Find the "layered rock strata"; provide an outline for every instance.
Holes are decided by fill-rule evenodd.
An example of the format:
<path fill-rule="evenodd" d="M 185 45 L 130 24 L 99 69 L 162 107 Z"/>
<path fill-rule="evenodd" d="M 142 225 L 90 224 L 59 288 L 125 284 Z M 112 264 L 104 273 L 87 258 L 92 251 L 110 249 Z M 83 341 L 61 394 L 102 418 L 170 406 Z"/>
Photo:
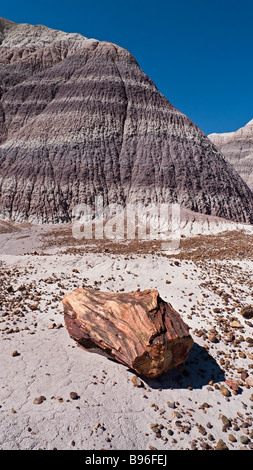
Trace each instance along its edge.
<path fill-rule="evenodd" d="M 178 202 L 188 209 L 241 222 L 253 222 L 253 194 L 238 174 L 206 136 L 192 121 L 174 107 L 158 90 L 152 81 L 141 69 L 133 56 L 126 50 L 109 42 L 86 38 L 78 34 L 72 34 L 53 30 L 46 27 L 14 23 L 1 18 L 0 26 L 0 217 L 8 219 L 41 223 L 54 223 L 70 221 L 75 205 L 85 203 L 93 206 L 95 196 L 102 195 L 105 204 L 116 202 L 122 205 L 129 203 L 140 203 L 145 205 L 161 202 Z"/>
<path fill-rule="evenodd" d="M 85 288 L 80 288 L 65 295 L 63 299 L 64 315 L 65 324 L 71 337 L 87 350 L 93 352 L 97 352 L 117 361 L 133 369 L 138 373 L 148 377 L 157 377 L 171 369 L 184 364 L 194 343 L 189 333 L 189 329 L 180 316 L 169 303 L 162 300 L 159 295 L 158 291 L 152 289 L 127 293 L 111 293 Z"/>

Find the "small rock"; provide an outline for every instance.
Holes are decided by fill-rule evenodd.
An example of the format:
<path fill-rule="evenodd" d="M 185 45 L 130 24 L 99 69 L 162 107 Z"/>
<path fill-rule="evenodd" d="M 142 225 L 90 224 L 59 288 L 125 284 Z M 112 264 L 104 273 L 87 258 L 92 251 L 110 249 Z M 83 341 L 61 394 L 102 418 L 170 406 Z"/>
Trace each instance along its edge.
<path fill-rule="evenodd" d="M 239 357 L 244 358 L 246 358 L 247 357 L 245 353 L 241 351 L 238 353 Z"/>
<path fill-rule="evenodd" d="M 70 398 L 73 400 L 75 400 L 79 398 L 79 395 L 75 392 L 70 392 Z"/>
<path fill-rule="evenodd" d="M 251 345 L 253 345 L 253 337 L 248 337 L 244 340 Z"/>
<path fill-rule="evenodd" d="M 40 397 L 36 397 L 33 402 L 35 404 L 40 404 L 47 399 L 46 398 L 45 396 L 38 396 Z"/>
<path fill-rule="evenodd" d="M 209 332 L 208 334 L 208 338 L 210 342 L 215 343 L 219 342 L 218 341 L 217 335 L 215 333 Z"/>
<path fill-rule="evenodd" d="M 202 435 L 206 435 L 207 433 L 205 429 L 202 425 L 198 425 L 198 429 L 199 431 Z"/>
<path fill-rule="evenodd" d="M 253 376 L 249 376 L 245 379 L 245 383 L 251 387 L 253 387 Z"/>
<path fill-rule="evenodd" d="M 253 318 L 253 307 L 251 306 L 246 306 L 241 309 L 240 313 L 244 318 L 248 319 Z"/>
<path fill-rule="evenodd" d="M 219 439 L 218 444 L 217 442 L 216 449 L 219 450 L 228 450 L 228 447 L 227 446 L 222 439 Z"/>
<path fill-rule="evenodd" d="M 238 392 L 239 388 L 238 384 L 235 382 L 229 379 L 228 379 L 224 381 L 226 382 L 225 383 L 231 388 L 232 388 L 233 391 Z"/>
<path fill-rule="evenodd" d="M 239 322 L 235 320 L 236 321 L 232 321 L 231 324 L 231 326 L 235 328 L 243 328 L 243 325 Z"/>
<path fill-rule="evenodd" d="M 228 437 L 229 441 L 234 442 L 238 441 L 237 440 L 233 434 L 229 434 Z"/>
<path fill-rule="evenodd" d="M 221 414 L 220 413 L 219 417 L 222 421 L 225 427 L 231 427 L 231 420 L 226 417 L 225 415 Z"/>
<path fill-rule="evenodd" d="M 19 356 L 21 354 L 16 350 L 15 349 L 12 353 L 12 356 L 15 357 Z"/>
<path fill-rule="evenodd" d="M 214 308 L 213 311 L 215 313 L 220 313 L 220 308 Z"/>
<path fill-rule="evenodd" d="M 240 440 L 242 444 L 247 445 L 250 441 L 251 440 L 247 437 L 249 436 L 243 435 L 241 437 L 240 435 Z"/>
<path fill-rule="evenodd" d="M 176 406 L 175 407 L 175 402 L 169 402 L 168 400 L 167 404 L 170 408 L 174 409 Z"/>
<path fill-rule="evenodd" d="M 220 385 L 220 391 L 222 394 L 223 395 L 227 397 L 230 397 L 231 395 L 231 393 L 228 389 L 228 388 L 223 385 Z"/>
<path fill-rule="evenodd" d="M 241 380 L 245 381 L 248 376 L 248 375 L 247 371 L 242 370 L 241 375 Z"/>
<path fill-rule="evenodd" d="M 28 307 L 33 311 L 38 309 L 39 302 L 36 303 L 32 304 L 29 304 Z"/>
<path fill-rule="evenodd" d="M 144 384 L 143 383 L 140 378 L 135 375 L 134 375 L 131 380 L 132 380 L 133 385 L 136 387 L 143 387 Z"/>

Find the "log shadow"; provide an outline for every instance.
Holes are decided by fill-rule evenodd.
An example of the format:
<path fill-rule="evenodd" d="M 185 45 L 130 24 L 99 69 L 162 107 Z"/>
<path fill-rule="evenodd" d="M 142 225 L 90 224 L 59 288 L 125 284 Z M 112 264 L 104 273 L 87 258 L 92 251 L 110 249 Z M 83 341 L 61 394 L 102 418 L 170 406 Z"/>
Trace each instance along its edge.
<path fill-rule="evenodd" d="M 146 383 L 146 385 L 153 389 L 161 388 L 166 389 L 172 388 L 175 389 L 185 389 L 190 386 L 193 389 L 201 389 L 204 385 L 208 385 L 211 380 L 215 382 L 225 381 L 225 374 L 216 361 L 208 352 L 205 348 L 195 343 L 194 343 L 187 360 L 182 369 L 183 370 L 174 369 L 170 370 L 158 378 L 152 379 L 144 377 L 141 377 L 142 381 Z"/>

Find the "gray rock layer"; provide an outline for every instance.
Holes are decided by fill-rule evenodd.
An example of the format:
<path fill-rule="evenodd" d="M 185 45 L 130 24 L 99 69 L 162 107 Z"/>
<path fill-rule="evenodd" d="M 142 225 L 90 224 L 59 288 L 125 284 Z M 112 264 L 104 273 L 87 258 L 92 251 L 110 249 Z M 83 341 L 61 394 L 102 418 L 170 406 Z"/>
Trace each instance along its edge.
<path fill-rule="evenodd" d="M 2 19 L 0 25 L 0 217 L 14 220 L 41 223 L 55 223 L 69 221 L 74 206 L 81 203 L 94 204 L 95 195 L 102 195 L 106 204 L 115 202 L 119 204 L 138 203 L 178 202 L 188 209 L 242 222 L 253 222 L 253 194 L 238 174 L 206 136 L 192 121 L 179 111 L 159 92 L 154 84 L 141 69 L 132 55 L 117 45 L 86 38 L 78 34 L 70 34 L 40 26 L 13 23 Z"/>
<path fill-rule="evenodd" d="M 210 139 L 217 147 L 222 153 L 225 157 L 233 166 L 250 188 L 253 191 L 253 120 L 252 120 L 246 124 L 246 125 L 235 132 L 217 134 L 215 133 L 208 136 Z"/>

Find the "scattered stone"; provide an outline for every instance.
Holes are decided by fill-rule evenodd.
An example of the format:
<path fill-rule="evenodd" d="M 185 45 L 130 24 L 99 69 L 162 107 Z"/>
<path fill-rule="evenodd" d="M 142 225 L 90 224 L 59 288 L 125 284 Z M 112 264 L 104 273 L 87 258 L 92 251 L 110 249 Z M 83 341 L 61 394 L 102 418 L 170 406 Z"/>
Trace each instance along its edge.
<path fill-rule="evenodd" d="M 140 378 L 135 375 L 134 375 L 131 380 L 132 380 L 132 382 L 135 387 L 139 387 L 139 388 L 144 386 L 144 385 Z"/>
<path fill-rule="evenodd" d="M 161 431 L 158 425 L 159 424 L 150 424 L 150 428 L 156 435 L 156 437 L 160 438 L 161 436 Z"/>
<path fill-rule="evenodd" d="M 220 391 L 222 394 L 223 395 L 227 397 L 230 397 L 231 395 L 231 393 L 228 389 L 228 388 L 223 385 L 220 385 Z"/>
<path fill-rule="evenodd" d="M 242 370 L 241 373 L 241 380 L 245 381 L 248 376 L 248 373 L 246 371 Z"/>
<path fill-rule="evenodd" d="M 242 351 L 241 351 L 238 353 L 239 357 L 244 358 L 246 358 L 247 357 L 245 353 Z"/>
<path fill-rule="evenodd" d="M 28 305 L 31 310 L 33 311 L 38 309 L 39 302 L 36 303 L 32 304 L 30 304 Z"/>
<path fill-rule="evenodd" d="M 231 420 L 226 417 L 225 415 L 221 414 L 220 413 L 219 417 L 222 421 L 225 427 L 228 428 L 226 427 L 231 427 L 232 423 L 231 425 Z"/>
<path fill-rule="evenodd" d="M 241 309 L 240 313 L 244 318 L 249 319 L 253 318 L 253 307 L 251 306 L 246 306 Z"/>
<path fill-rule="evenodd" d="M 253 387 L 253 376 L 248 376 L 245 380 L 245 382 L 248 386 Z"/>
<path fill-rule="evenodd" d="M 77 393 L 72 391 L 71 393 L 70 391 L 70 398 L 73 400 L 78 400 L 76 399 L 80 398 L 78 394 Z"/>
<path fill-rule="evenodd" d="M 213 311 L 215 313 L 220 313 L 221 309 L 220 311 L 220 308 L 214 308 Z"/>
<path fill-rule="evenodd" d="M 229 434 L 228 437 L 229 441 L 232 442 L 237 442 L 237 440 L 233 434 Z"/>
<path fill-rule="evenodd" d="M 227 446 L 222 439 L 219 439 L 218 444 L 217 442 L 216 449 L 219 450 L 228 450 L 228 447 Z"/>
<path fill-rule="evenodd" d="M 253 345 L 253 337 L 248 337 L 244 340 L 251 345 Z"/>
<path fill-rule="evenodd" d="M 209 332 L 208 334 L 208 338 L 210 342 L 215 343 L 219 342 L 218 341 L 217 334 L 212 332 Z"/>
<path fill-rule="evenodd" d="M 198 430 L 202 435 L 206 435 L 207 433 L 206 429 L 201 425 L 198 425 Z"/>
<path fill-rule="evenodd" d="M 235 320 L 236 321 L 232 321 L 231 324 L 231 326 L 235 328 L 243 328 L 243 325 L 239 322 Z"/>
<path fill-rule="evenodd" d="M 240 438 L 240 440 L 242 444 L 247 445 L 250 441 L 249 437 L 245 435 L 241 435 Z"/>
<path fill-rule="evenodd" d="M 140 375 L 152 378 L 157 377 L 170 370 L 184 364 L 192 347 L 194 342 L 189 332 L 189 328 L 180 315 L 171 305 L 160 297 L 158 291 L 154 289 L 124 293 L 112 292 L 103 292 L 95 289 L 85 288 L 78 288 L 63 297 L 64 316 L 65 324 L 70 336 L 85 349 L 101 350 L 112 359 L 125 364 Z M 116 348 L 109 348 L 107 344 L 114 344 L 118 343 Z M 131 331 L 131 341 L 128 340 L 129 331 Z M 101 326 L 101 318 L 103 318 L 103 326 Z M 178 345 L 175 349 L 175 340 Z"/>
<path fill-rule="evenodd" d="M 238 392 L 239 388 L 238 384 L 232 380 L 228 379 L 224 381 L 226 382 L 225 383 L 235 392 Z"/>
<path fill-rule="evenodd" d="M 174 409 L 176 407 L 175 402 L 172 402 L 168 401 L 167 404 L 170 408 Z"/>
<path fill-rule="evenodd" d="M 12 356 L 15 357 L 20 356 L 20 353 L 16 350 L 15 349 L 12 353 Z"/>

